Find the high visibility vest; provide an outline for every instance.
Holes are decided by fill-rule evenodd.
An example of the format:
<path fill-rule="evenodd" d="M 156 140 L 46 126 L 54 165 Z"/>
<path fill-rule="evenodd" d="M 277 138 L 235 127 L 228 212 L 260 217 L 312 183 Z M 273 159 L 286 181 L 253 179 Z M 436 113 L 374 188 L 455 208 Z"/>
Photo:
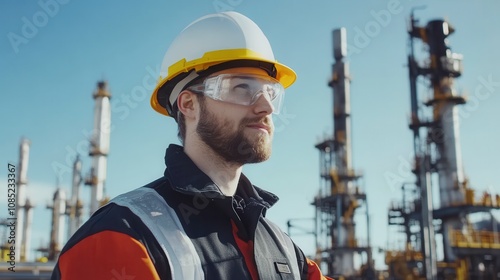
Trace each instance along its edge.
<path fill-rule="evenodd" d="M 187 235 L 176 213 L 154 189 L 142 187 L 116 197 L 109 202 L 128 208 L 146 225 L 158 242 L 168 259 L 171 273 L 171 279 L 176 280 L 184 280 L 193 279 L 197 280 L 205 278 L 200 259 L 192 241 Z M 269 222 L 272 231 L 278 240 L 279 243 L 283 245 L 286 257 L 290 262 L 290 267 L 287 266 L 276 269 L 289 269 L 288 273 L 289 279 L 300 279 L 300 275 L 295 248 L 290 238 L 283 233 L 278 227 Z"/>
<path fill-rule="evenodd" d="M 139 217 L 148 228 L 161 246 L 164 252 L 167 257 L 171 273 L 171 279 L 177 280 L 188 279 L 200 280 L 205 279 L 200 260 L 192 242 L 185 232 L 175 212 L 155 190 L 148 188 L 140 188 L 130 192 L 120 195 L 108 202 L 113 203 L 129 208 L 135 215 Z"/>

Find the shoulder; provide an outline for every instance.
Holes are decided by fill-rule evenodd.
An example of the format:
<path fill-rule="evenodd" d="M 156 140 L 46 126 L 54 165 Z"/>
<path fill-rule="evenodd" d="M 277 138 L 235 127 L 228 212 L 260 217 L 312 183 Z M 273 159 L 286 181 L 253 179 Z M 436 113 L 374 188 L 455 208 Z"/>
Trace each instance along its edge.
<path fill-rule="evenodd" d="M 110 279 L 127 276 L 143 276 L 147 279 L 159 279 L 157 271 L 148 251 L 147 238 L 137 226 L 138 222 L 126 208 L 114 205 L 108 205 L 102 209 L 80 228 L 68 242 L 62 251 L 58 261 L 56 269 L 61 278 L 80 279 Z"/>
<path fill-rule="evenodd" d="M 146 279 L 160 279 L 157 274 L 169 275 L 168 261 L 157 242 L 149 230 L 140 219 L 129 208 L 111 203 L 100 209 L 70 238 L 61 252 L 54 274 L 60 274 L 60 278 L 83 279 L 120 279 L 125 276 L 134 276 Z M 147 186 L 153 188 L 155 181 Z"/>
<path fill-rule="evenodd" d="M 114 204 L 109 204 L 99 209 L 87 222 L 86 222 L 81 226 L 73 236 L 69 239 L 61 253 L 62 254 L 84 239 L 96 235 L 101 236 L 100 234 L 108 231 L 127 235 L 135 239 L 140 239 L 140 229 L 144 227 L 143 223 L 126 207 L 124 207 Z"/>
<path fill-rule="evenodd" d="M 87 238 L 94 235 L 102 236 L 106 235 L 105 232 L 112 232 L 116 234 L 120 233 L 124 235 L 127 235 L 134 239 L 142 241 L 144 240 L 148 232 L 147 228 L 138 216 L 133 213 L 130 208 L 112 203 L 117 198 L 114 198 L 106 205 L 97 210 L 77 231 L 68 241 L 61 253 L 62 254 L 78 243 Z M 148 189 L 155 190 L 166 181 L 163 177 L 142 187 Z M 136 192 L 139 189 L 136 189 L 117 197 L 125 196 L 128 194 Z"/>

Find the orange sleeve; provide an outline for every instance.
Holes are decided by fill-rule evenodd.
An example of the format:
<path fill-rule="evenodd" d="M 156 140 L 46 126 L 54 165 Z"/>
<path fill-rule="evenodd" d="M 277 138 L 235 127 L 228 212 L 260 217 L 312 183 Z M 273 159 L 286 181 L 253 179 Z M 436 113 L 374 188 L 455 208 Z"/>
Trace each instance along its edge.
<path fill-rule="evenodd" d="M 159 280 L 160 279 L 144 245 L 137 240 L 125 234 L 112 231 L 103 231 L 87 237 L 79 242 L 60 256 L 58 265 L 61 275 L 61 279 L 82 280 L 94 279 L 92 280 L 129 279 Z"/>
<path fill-rule="evenodd" d="M 307 278 L 309 280 L 334 280 L 334 279 L 323 275 L 320 270 L 317 264 L 313 261 L 307 258 L 308 273 Z"/>

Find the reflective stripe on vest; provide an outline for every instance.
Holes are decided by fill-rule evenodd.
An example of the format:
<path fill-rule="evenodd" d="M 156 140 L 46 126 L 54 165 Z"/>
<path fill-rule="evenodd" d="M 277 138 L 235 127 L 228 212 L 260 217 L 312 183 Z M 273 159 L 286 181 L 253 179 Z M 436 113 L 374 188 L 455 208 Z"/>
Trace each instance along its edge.
<path fill-rule="evenodd" d="M 110 201 L 112 203 L 129 208 L 148 228 L 161 246 L 164 252 L 167 257 L 171 272 L 171 278 L 175 280 L 196 279 L 204 279 L 204 274 L 198 254 L 191 240 L 185 232 L 175 212 L 155 190 L 148 188 L 140 188 L 120 195 Z"/>

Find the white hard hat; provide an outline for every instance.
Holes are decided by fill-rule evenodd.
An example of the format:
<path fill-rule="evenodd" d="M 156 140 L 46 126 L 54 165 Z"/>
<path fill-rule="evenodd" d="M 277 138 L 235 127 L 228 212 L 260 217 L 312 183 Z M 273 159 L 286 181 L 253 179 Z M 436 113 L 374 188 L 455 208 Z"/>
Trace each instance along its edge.
<path fill-rule="evenodd" d="M 271 47 L 268 40 L 262 31 L 252 20 L 237 12 L 223 12 L 202 17 L 188 25 L 174 40 L 165 54 L 162 64 L 160 78 L 151 98 L 151 106 L 158 112 L 167 116 L 172 115 L 172 109 L 180 92 L 192 81 L 199 77 L 228 68 L 241 67 L 257 67 L 266 70 L 268 74 L 276 78 L 285 88 L 293 84 L 296 78 L 295 72 L 290 68 L 276 61 Z"/>

